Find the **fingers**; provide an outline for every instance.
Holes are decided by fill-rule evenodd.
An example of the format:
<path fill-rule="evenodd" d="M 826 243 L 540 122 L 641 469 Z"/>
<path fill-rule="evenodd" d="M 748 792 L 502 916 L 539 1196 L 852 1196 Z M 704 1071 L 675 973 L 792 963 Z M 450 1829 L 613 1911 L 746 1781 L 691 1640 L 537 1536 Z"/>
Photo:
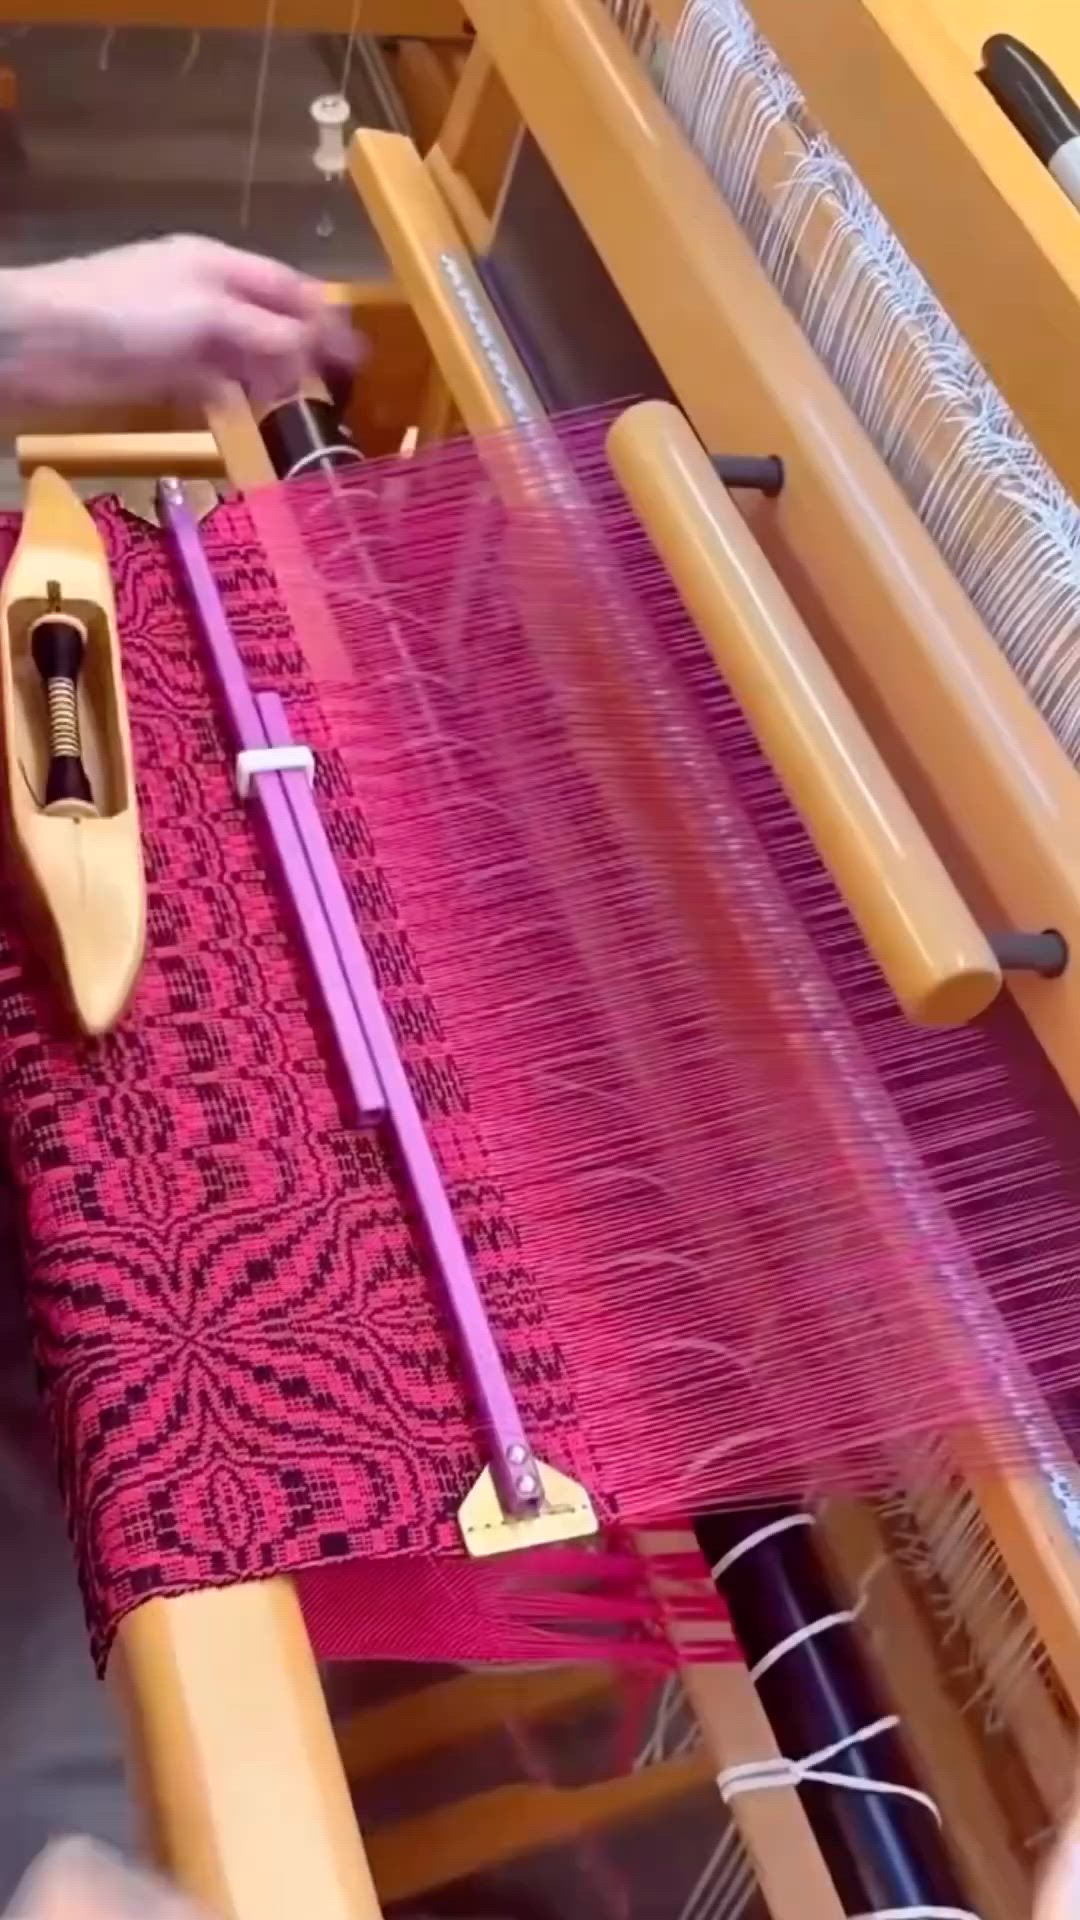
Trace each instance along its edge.
<path fill-rule="evenodd" d="M 1054 1850 L 1040 1878 L 1033 1920 L 1077 1920 L 1080 1915 L 1080 1795 L 1076 1795 L 1069 1811 Z"/>
<path fill-rule="evenodd" d="M 283 397 L 296 391 L 306 374 L 312 370 L 311 328 L 307 318 L 290 318 L 228 296 L 209 307 L 200 357 L 207 377 L 214 382 L 235 380 L 248 390 Z"/>
<path fill-rule="evenodd" d="M 215 269 L 226 292 L 235 298 L 275 313 L 297 319 L 307 320 L 321 303 L 321 291 L 316 283 L 282 263 L 269 258 L 222 246 L 215 257 Z"/>
<path fill-rule="evenodd" d="M 201 284 L 207 292 L 223 292 L 239 300 L 298 320 L 307 317 L 313 304 L 313 282 L 279 260 L 238 249 L 216 240 L 200 236 L 176 235 L 150 246 L 167 248 L 171 256 L 170 271 L 184 281 Z"/>
<path fill-rule="evenodd" d="M 320 297 L 313 319 L 312 334 L 312 348 L 317 364 L 323 368 L 344 374 L 352 373 L 364 358 L 364 344 L 354 328 L 348 310 L 325 301 L 320 290 Z"/>
<path fill-rule="evenodd" d="M 11 1912 L 12 1920 L 197 1920 L 192 1907 L 172 1890 L 90 1840 L 70 1839 L 53 1842 L 31 1869 L 16 1894 Z"/>
<path fill-rule="evenodd" d="M 228 362 L 225 376 L 247 382 L 249 374 L 258 376 L 260 386 L 279 371 L 294 386 L 299 378 L 313 371 L 353 372 L 361 356 L 361 345 L 347 310 L 328 301 L 321 285 L 279 262 L 210 241 L 181 242 L 199 249 L 195 269 L 211 277 L 227 296 L 219 315 L 218 346 Z M 289 335 L 278 322 L 292 322 L 294 331 Z"/>

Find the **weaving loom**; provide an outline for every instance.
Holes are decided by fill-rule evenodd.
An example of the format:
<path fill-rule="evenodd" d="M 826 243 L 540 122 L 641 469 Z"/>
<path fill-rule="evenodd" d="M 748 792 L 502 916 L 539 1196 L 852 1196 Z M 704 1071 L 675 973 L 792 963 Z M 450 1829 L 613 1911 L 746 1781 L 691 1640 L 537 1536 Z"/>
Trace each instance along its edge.
<path fill-rule="evenodd" d="M 158 495 L 174 546 L 109 501 L 95 510 L 118 604 L 148 869 L 151 960 L 130 1013 L 96 1066 L 59 1012 L 26 987 L 25 956 L 5 953 L 3 1072 L 38 1341 L 97 1649 L 129 1707 L 133 1750 L 160 1857 L 220 1913 L 265 1920 L 301 1909 L 336 1919 L 379 1911 L 315 1666 L 320 1655 L 401 1652 L 405 1602 L 415 1605 L 418 1656 L 457 1659 L 538 1655 L 527 1618 L 505 1620 L 507 1560 L 493 1562 L 492 1585 L 455 1586 L 466 1563 L 438 1559 L 401 1586 L 394 1552 L 444 1552 L 477 1465 L 476 1435 L 430 1385 L 445 1336 L 435 1315 L 381 1336 L 409 1338 L 425 1367 L 443 1476 L 361 1435 L 305 1474 L 273 1478 L 276 1435 L 300 1445 L 288 1343 L 246 1351 L 244 1304 L 268 1279 L 262 1216 L 275 1220 L 275 1258 L 326 1277 L 339 1254 L 321 1219 L 372 1247 L 388 1271 L 416 1262 L 392 1217 L 397 1196 L 354 1130 L 342 1126 L 323 1059 L 284 1057 L 297 1006 L 312 989 L 272 863 L 255 869 L 228 749 L 314 747 L 320 815 L 351 898 L 381 955 L 380 981 L 487 1290 L 498 1299 L 509 1372 L 548 1455 L 571 1478 L 547 1504 L 567 1508 L 596 1467 L 573 1415 L 580 1384 L 558 1370 L 536 1331 L 539 1305 L 511 1257 L 494 1178 L 489 1191 L 470 1162 L 469 1111 L 456 1095 L 455 1022 L 433 1026 L 422 978 L 381 901 L 382 873 L 354 819 L 367 796 L 311 675 L 343 635 L 362 652 L 388 644 L 355 608 L 355 549 L 345 545 L 348 592 L 336 595 L 327 513 L 351 513 L 389 552 L 394 517 L 419 516 L 425 478 L 493 510 L 475 476 L 494 473 L 514 507 L 531 485 L 567 486 L 612 509 L 599 474 L 605 443 L 621 483 L 788 796 L 794 798 L 894 1001 L 932 1028 L 981 1016 L 1068 1171 L 1080 1059 L 1074 1037 L 1079 910 L 1071 831 L 1080 816 L 1070 650 L 1078 624 L 1073 440 L 1063 399 L 1076 335 L 1077 214 L 982 93 L 967 45 L 1008 23 L 972 5 L 950 30 L 932 11 L 835 0 L 828 37 L 799 30 L 809 10 L 732 0 L 471 0 L 475 40 L 427 158 L 402 136 L 359 132 L 350 172 L 389 259 L 392 282 L 342 290 L 373 351 L 347 401 L 350 439 L 327 395 L 259 420 L 239 395 L 209 421 L 209 433 L 24 433 L 24 471 L 225 480 L 249 500 L 215 507 L 200 530 L 180 489 Z M 612 1575 L 645 1616 L 651 1554 L 684 1684 L 765 1909 L 777 1920 L 1006 1919 L 1031 1909 L 1034 1869 L 1071 1793 L 1080 1708 L 1080 1513 L 1069 1327 L 1023 1355 L 1052 1418 L 1029 1448 L 1005 1419 L 981 1453 L 956 1423 L 903 1434 L 890 1487 L 866 1500 L 837 1473 L 834 1497 L 791 1505 L 793 1469 L 765 1464 L 670 1509 L 692 1513 L 703 1564 L 685 1535 L 618 1546 Z M 205 1244 L 176 1248 L 185 1284 L 212 1277 L 219 1378 L 141 1373 L 125 1352 L 166 1355 L 174 1307 L 162 1305 L 152 1242 L 170 1224 L 168 1180 L 155 1169 L 184 1142 L 184 1181 L 201 1194 Z M 913 96 L 924 128 L 979 155 L 971 177 L 943 165 L 931 202 L 907 160 L 899 179 L 866 125 L 845 62 L 883 82 L 890 136 L 899 147 Z M 287 710 L 286 731 L 262 707 L 251 738 L 217 725 L 198 631 L 232 631 L 251 677 Z M 430 1505 L 430 1534 L 343 1524 L 367 1447 L 373 1479 L 414 1476 Z M 198 1447 L 185 1454 L 191 1414 L 250 1417 L 269 1461 L 197 1489 Z M 248 763 L 284 873 L 274 805 L 304 826 L 303 758 Z M 1026 331 L 993 302 L 995 246 L 1052 318 L 1034 369 Z M 1071 1196 L 1047 1186 L 1044 1262 L 1067 1282 Z M 403 504 L 401 469 L 357 463 L 393 453 L 417 429 L 417 506 Z M 368 822 L 383 853 L 400 833 L 373 771 Z M 332 1330 L 312 1319 L 309 1350 L 333 1373 Z M 234 1162 L 250 1143 L 276 1143 L 253 1177 Z M 920 274 L 993 370 L 994 391 Z M 951 237 L 977 224 L 981 275 Z M 438 443 L 464 430 L 482 451 L 444 457 Z M 132 1221 L 130 1247 L 110 1242 L 109 1219 Z M 128 1098 L 153 1066 L 156 1102 Z M 723 1609 L 687 1570 L 710 1568 Z M 127 1405 L 110 1398 L 109 1365 L 120 1369 Z M 220 1046 L 248 1047 L 220 1076 Z M 319 1409 L 347 1427 L 350 1401 Z"/>

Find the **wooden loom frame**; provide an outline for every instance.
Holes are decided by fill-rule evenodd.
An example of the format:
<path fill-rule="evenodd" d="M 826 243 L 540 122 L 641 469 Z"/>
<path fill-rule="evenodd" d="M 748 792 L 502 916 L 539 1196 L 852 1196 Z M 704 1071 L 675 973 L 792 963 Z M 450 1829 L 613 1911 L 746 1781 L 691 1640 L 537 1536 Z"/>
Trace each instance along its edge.
<path fill-rule="evenodd" d="M 99 28 L 164 28 L 188 31 L 241 30 L 261 31 L 267 26 L 268 0 L 0 0 L 0 23 Z M 355 32 L 390 37 L 437 39 L 461 37 L 464 25 L 463 0 L 360 0 L 354 9 L 354 0 L 275 0 L 273 30 L 284 32 Z"/>
<path fill-rule="evenodd" d="M 108 1669 L 128 1726 L 132 1776 L 153 1856 L 210 1911 L 237 1920 L 294 1920 L 297 1910 L 319 1911 L 322 1920 L 378 1920 L 379 1902 L 294 1589 L 286 1579 L 147 1602 L 122 1623 Z M 505 396 L 432 271 L 437 253 L 460 245 L 453 219 L 409 143 L 397 136 L 373 136 L 374 162 L 355 171 L 383 239 L 391 241 L 394 282 L 331 289 L 388 351 L 387 362 L 406 392 L 411 378 L 428 437 L 455 421 L 478 433 L 510 424 Z M 81 432 L 70 422 L 38 422 L 15 443 L 24 472 L 46 463 L 72 475 L 152 476 L 179 464 L 189 477 L 225 478 L 243 490 L 274 479 L 249 407 L 238 394 L 210 415 L 207 431 L 171 420 L 139 430 L 103 417 Z M 775 1920 L 843 1920 L 839 1900 L 795 1792 L 785 1789 L 736 1799 L 733 1814 Z M 735 1663 L 689 1669 L 687 1686 L 715 1768 L 777 1757 L 776 1744 L 745 1666 Z M 354 398 L 370 431 L 372 368 L 369 361 Z M 416 364 L 413 316 L 428 351 L 423 369 Z M 476 294 L 497 337 L 500 325 L 476 280 Z M 504 346 L 522 383 L 527 379 L 507 340 Z M 375 439 L 388 428 L 375 407 Z M 473 275 L 468 253 L 460 250 L 461 268 Z"/>
<path fill-rule="evenodd" d="M 159 1852 L 181 1880 L 221 1912 L 272 1920 L 319 1888 L 320 1907 L 330 1916 L 378 1911 L 294 1597 L 286 1582 L 149 1604 L 123 1628 L 113 1666 L 130 1710 Z M 353 166 L 396 273 L 392 287 L 351 289 L 348 296 L 361 324 L 403 329 L 414 315 L 410 378 L 422 376 L 424 434 L 433 438 L 459 420 L 474 432 L 507 423 L 505 401 L 432 269 L 433 247 L 486 245 L 517 120 L 508 82 L 573 200 L 590 125 L 630 140 L 629 110 L 646 111 L 609 38 L 604 55 L 624 89 L 600 95 L 601 72 L 572 39 L 570 0 L 552 9 L 540 40 L 541 68 L 553 33 L 568 35 L 560 44 L 588 114 L 576 134 L 563 101 L 563 134 L 537 103 L 551 82 L 524 74 L 513 26 L 478 2 L 474 8 L 481 33 L 438 146 L 428 156 L 427 181 L 404 155 L 376 168 L 358 155 Z M 980 1490 L 984 1512 L 1075 1705 L 1080 1699 L 1080 1610 L 1071 1548 L 1040 1490 L 1014 1478 Z M 586 223 L 636 316 L 695 421 L 706 430 L 708 409 L 691 360 L 697 351 L 693 312 L 667 327 L 641 286 L 659 262 L 685 257 L 685 237 L 674 234 L 677 175 L 671 175 L 669 140 L 661 139 L 659 179 L 643 237 L 637 206 L 634 233 L 643 257 L 638 271 L 622 263 L 615 204 L 593 202 Z M 181 444 L 142 437 L 133 445 L 85 438 L 80 446 L 22 440 L 19 452 L 28 466 L 48 458 L 81 472 L 158 471 L 184 461 L 189 471 L 224 472 L 238 485 L 255 485 L 270 473 L 250 415 L 239 402 L 214 417 L 210 433 Z M 795 1796 L 785 1791 L 736 1801 L 735 1810 L 773 1913 L 783 1920 L 837 1920 L 839 1906 Z M 719 1765 L 775 1750 L 743 1669 L 702 1669 L 690 1682 Z M 287 1779 L 293 1793 L 300 1753 L 299 1819 L 267 1848 L 264 1797 Z M 222 1709 L 220 1682 L 225 1675 L 256 1712 L 252 1727 L 239 1730 Z M 707 311 L 708 270 L 699 258 L 690 287 Z"/>

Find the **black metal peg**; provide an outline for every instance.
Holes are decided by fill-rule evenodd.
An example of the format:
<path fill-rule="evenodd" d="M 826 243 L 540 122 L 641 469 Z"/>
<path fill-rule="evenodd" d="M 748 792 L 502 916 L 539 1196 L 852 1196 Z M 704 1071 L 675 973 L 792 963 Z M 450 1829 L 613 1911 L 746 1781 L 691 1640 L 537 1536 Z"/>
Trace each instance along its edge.
<path fill-rule="evenodd" d="M 1031 972 L 1047 978 L 1058 978 L 1065 970 L 1069 960 L 1069 949 L 1063 936 L 1053 929 L 1037 933 L 1021 932 L 996 933 L 989 936 L 991 947 L 1000 966 L 1005 972 Z"/>
<path fill-rule="evenodd" d="M 729 489 L 758 491 L 768 498 L 774 498 L 781 492 L 784 482 L 784 468 L 782 460 L 776 456 L 757 457 L 719 454 L 710 456 L 712 466 L 723 484 Z"/>

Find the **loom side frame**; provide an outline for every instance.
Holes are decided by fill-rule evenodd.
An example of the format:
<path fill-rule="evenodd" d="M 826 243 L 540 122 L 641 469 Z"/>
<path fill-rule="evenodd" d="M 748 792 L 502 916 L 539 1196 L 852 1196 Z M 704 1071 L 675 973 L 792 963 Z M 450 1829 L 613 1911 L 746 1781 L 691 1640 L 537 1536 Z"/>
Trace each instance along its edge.
<path fill-rule="evenodd" d="M 805 407 L 817 426 L 817 442 L 803 448 L 806 482 L 757 512 L 772 519 L 770 550 L 787 559 L 788 583 L 796 598 L 822 565 L 818 610 L 826 613 L 821 635 L 858 701 L 879 717 L 873 674 L 887 671 L 888 659 L 954 653 L 958 637 L 1015 720 L 1036 764 L 1046 764 L 1053 788 L 1073 803 L 1074 771 L 1028 702 L 929 540 L 866 445 L 809 346 L 799 340 L 771 288 L 755 288 L 752 304 L 738 311 L 741 284 L 759 281 L 761 272 L 707 177 L 599 7 L 581 0 L 554 0 L 545 8 L 520 0 L 510 15 L 497 0 L 470 0 L 478 36 L 543 149 L 641 330 L 705 442 L 751 453 L 767 439 L 786 450 Z M 1080 1714 L 1080 1558 L 1058 1519 L 1048 1492 L 1028 1476 L 1009 1474 L 975 1490 L 988 1527 L 1037 1626 L 1074 1711 Z M 1015 992 L 1052 1057 L 1064 1046 L 1074 1094 L 1080 1091 L 1080 1063 L 1064 1021 L 1041 983 Z M 895 515 L 900 529 L 894 581 L 884 580 L 875 541 Z M 918 793 L 911 756 L 882 720 L 879 740 L 898 754 Z M 951 688 L 959 723 L 948 736 L 953 765 L 964 726 L 960 687 Z M 864 625 L 878 636 L 875 659 L 860 644 Z M 852 518 L 858 499 L 872 530 L 860 533 Z M 927 716 L 911 713 L 916 738 Z M 678 303 L 667 298 L 675 283 L 684 289 Z M 914 702 L 895 687 L 908 711 Z"/>
<path fill-rule="evenodd" d="M 321 1920 L 380 1920 L 380 1907 L 296 1595 L 290 1582 L 276 1579 L 263 1583 L 150 1600 L 122 1624 L 108 1669 L 128 1726 L 134 1787 L 154 1856 L 165 1871 L 221 1920 L 294 1920 L 297 1914 L 317 1913 Z"/>

